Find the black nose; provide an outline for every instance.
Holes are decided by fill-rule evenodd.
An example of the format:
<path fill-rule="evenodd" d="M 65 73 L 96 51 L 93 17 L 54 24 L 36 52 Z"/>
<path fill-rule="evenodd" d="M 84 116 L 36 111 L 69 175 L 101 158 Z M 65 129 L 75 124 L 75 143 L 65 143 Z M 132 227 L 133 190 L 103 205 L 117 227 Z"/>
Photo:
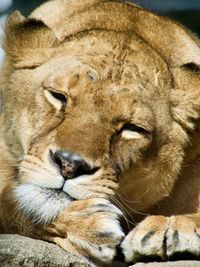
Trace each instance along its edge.
<path fill-rule="evenodd" d="M 54 153 L 51 150 L 50 153 L 51 159 L 52 159 L 54 163 L 56 163 L 59 168 L 61 173 L 64 178 L 69 179 L 75 178 L 82 175 L 91 175 L 95 173 L 98 169 L 98 167 L 93 167 L 88 163 L 79 155 L 68 151 L 59 150 Z"/>

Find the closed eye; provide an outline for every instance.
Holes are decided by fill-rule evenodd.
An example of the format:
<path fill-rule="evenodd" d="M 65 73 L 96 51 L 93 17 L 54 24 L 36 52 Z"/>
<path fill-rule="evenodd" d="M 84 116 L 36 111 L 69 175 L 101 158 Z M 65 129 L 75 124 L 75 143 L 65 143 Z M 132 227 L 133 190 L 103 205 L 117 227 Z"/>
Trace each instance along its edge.
<path fill-rule="evenodd" d="M 144 137 L 144 135 L 148 134 L 149 132 L 145 129 L 141 127 L 134 124 L 126 124 L 121 128 L 120 133 L 121 133 L 121 137 L 128 140 L 131 139 L 140 139 Z"/>
<path fill-rule="evenodd" d="M 134 131 L 140 133 L 148 133 L 146 132 L 148 131 L 143 128 L 134 124 L 126 124 L 121 128 L 120 132 L 121 130 L 121 132 L 125 130 Z"/>
<path fill-rule="evenodd" d="M 54 91 L 50 90 L 44 90 L 44 94 L 49 103 L 53 105 L 56 109 L 60 111 L 60 110 L 64 110 L 67 104 L 67 96 L 59 92 Z"/>

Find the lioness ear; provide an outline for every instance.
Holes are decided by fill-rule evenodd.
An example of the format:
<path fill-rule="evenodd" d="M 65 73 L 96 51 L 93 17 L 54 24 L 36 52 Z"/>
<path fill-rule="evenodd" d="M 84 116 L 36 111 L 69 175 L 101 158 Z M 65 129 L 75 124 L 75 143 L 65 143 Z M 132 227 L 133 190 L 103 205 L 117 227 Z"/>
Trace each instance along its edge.
<path fill-rule="evenodd" d="M 188 30 L 178 23 L 167 18 L 166 17 L 158 16 L 143 9 L 138 15 L 139 10 L 135 12 L 140 18 L 134 27 L 135 32 L 143 39 L 148 43 L 164 58 L 167 63 L 169 67 L 179 67 L 185 65 L 189 67 L 200 66 L 200 42 L 196 36 Z"/>
<path fill-rule="evenodd" d="M 48 27 L 41 21 L 23 17 L 19 11 L 15 11 L 15 12 L 11 14 L 7 20 L 5 31 L 5 35 L 3 47 L 7 56 L 16 68 L 31 68 L 39 65 L 50 57 L 52 53 L 52 49 L 56 42 L 56 38 Z"/>

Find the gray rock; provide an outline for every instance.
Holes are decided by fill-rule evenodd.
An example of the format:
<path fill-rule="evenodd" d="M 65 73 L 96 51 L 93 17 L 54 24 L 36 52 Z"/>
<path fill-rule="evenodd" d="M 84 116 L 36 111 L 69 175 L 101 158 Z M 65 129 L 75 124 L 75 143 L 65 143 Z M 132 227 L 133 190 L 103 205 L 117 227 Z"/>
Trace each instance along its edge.
<path fill-rule="evenodd" d="M 90 267 L 86 264 L 84 264 L 83 260 L 70 254 L 66 252 L 56 245 L 46 242 L 40 240 L 36 240 L 26 237 L 15 235 L 0 235 L 0 267 L 57 267 Z M 180 261 L 178 262 L 152 263 L 144 264 L 146 263 L 137 263 L 132 267 L 200 267 L 200 262 L 196 261 Z M 110 267 L 123 267 L 128 266 L 121 263 L 113 262 Z"/>
<path fill-rule="evenodd" d="M 57 246 L 56 245 L 39 240 L 35 240 L 30 238 L 16 235 L 0 235 L 0 267 L 16 267 L 20 266 L 29 267 L 36 267 L 34 266 L 41 267 L 88 267 L 88 265 L 84 264 L 82 260 L 66 252 Z"/>
<path fill-rule="evenodd" d="M 141 263 L 136 264 L 132 267 L 200 267 L 200 262 L 196 261 L 178 261 L 176 262 L 171 262 L 155 263 L 145 263 L 147 264 Z"/>

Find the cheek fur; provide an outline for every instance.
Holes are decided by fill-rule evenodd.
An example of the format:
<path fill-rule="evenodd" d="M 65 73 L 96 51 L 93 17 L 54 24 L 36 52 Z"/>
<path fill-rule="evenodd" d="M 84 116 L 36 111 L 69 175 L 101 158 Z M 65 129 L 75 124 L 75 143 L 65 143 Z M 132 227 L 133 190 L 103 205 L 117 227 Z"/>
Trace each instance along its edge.
<path fill-rule="evenodd" d="M 15 196 L 20 208 L 25 214 L 28 217 L 34 222 L 36 223 L 40 223 L 44 224 L 48 223 L 53 219 L 69 205 L 71 201 L 68 199 L 65 193 L 61 194 L 58 195 L 56 192 L 47 190 L 33 185 L 27 184 L 25 185 L 18 185 L 15 190 L 14 193 Z"/>
<path fill-rule="evenodd" d="M 19 174 L 20 179 L 20 183 L 24 183 L 31 184 L 42 187 L 50 188 L 55 189 L 59 189 L 62 185 L 64 181 L 64 179 L 60 174 L 53 164 L 50 163 L 49 158 L 47 155 L 44 160 L 42 160 L 35 156 L 31 155 L 26 155 L 20 165 Z"/>

